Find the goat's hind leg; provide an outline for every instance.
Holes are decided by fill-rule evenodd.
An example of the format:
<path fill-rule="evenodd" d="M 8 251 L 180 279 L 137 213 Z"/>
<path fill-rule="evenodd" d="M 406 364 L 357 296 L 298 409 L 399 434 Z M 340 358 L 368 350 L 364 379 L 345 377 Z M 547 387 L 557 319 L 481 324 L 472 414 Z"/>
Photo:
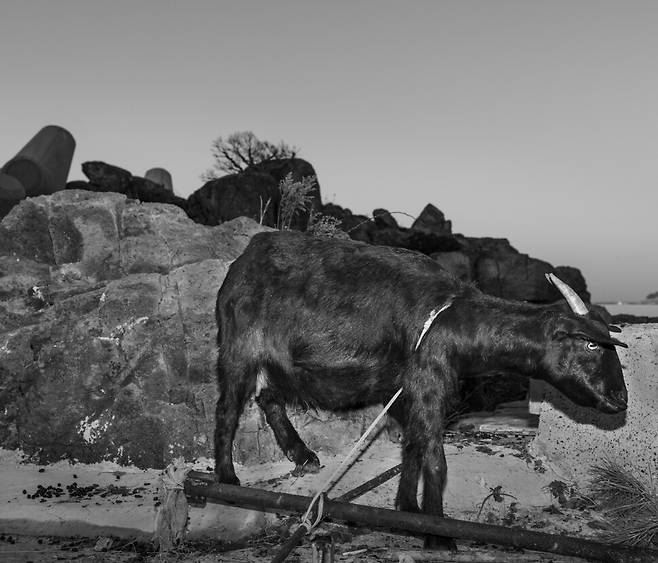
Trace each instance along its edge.
<path fill-rule="evenodd" d="M 240 482 L 235 473 L 232 453 L 233 443 L 240 417 L 247 399 L 255 385 L 255 377 L 250 377 L 248 373 L 243 370 L 229 370 L 222 362 L 221 357 L 217 364 L 219 395 L 216 407 L 214 440 L 215 452 L 215 475 L 218 482 L 239 485 Z M 233 378 L 234 373 L 239 375 Z"/>
<path fill-rule="evenodd" d="M 290 422 L 285 409 L 285 405 L 276 392 L 269 388 L 263 388 L 256 398 L 256 402 L 264 412 L 268 423 L 272 429 L 279 445 L 287 457 L 296 464 L 293 475 L 302 475 L 306 473 L 317 473 L 320 468 L 320 463 L 316 454 L 306 446 Z"/>

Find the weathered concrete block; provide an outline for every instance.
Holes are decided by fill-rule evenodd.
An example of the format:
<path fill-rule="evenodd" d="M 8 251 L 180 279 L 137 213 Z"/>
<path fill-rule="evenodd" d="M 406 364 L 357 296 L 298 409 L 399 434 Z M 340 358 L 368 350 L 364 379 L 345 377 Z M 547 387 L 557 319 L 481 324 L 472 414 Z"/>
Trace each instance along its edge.
<path fill-rule="evenodd" d="M 573 404 L 554 388 L 547 386 L 541 409 L 538 432 L 532 446 L 535 454 L 545 456 L 557 472 L 581 485 L 585 484 L 589 478 L 589 468 L 607 458 L 617 462 L 623 467 L 648 476 L 649 471 L 654 471 L 658 462 L 658 324 L 627 325 L 619 338 L 628 344 L 628 349 L 618 348 L 629 396 L 627 412 L 616 415 L 606 415 Z"/>

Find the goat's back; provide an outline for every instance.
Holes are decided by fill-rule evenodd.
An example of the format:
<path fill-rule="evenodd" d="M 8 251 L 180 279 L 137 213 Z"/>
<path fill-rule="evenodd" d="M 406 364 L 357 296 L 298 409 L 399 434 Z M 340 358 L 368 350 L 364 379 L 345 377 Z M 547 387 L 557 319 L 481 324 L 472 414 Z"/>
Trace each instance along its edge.
<path fill-rule="evenodd" d="M 273 232 L 256 234 L 245 251 L 230 267 L 217 299 L 218 340 L 221 358 L 241 365 L 262 366 L 273 377 L 280 372 L 279 383 L 292 393 L 304 388 L 304 402 L 322 403 L 330 380 L 335 390 L 333 406 L 348 404 L 347 396 L 372 395 L 392 386 L 393 375 L 411 354 L 421 329 L 431 310 L 440 306 L 463 285 L 429 258 L 416 252 L 349 241 L 322 239 L 300 233 Z"/>
<path fill-rule="evenodd" d="M 318 324 L 327 315 L 352 322 L 352 317 L 375 320 L 382 316 L 389 318 L 394 317 L 399 325 L 418 310 L 425 318 L 431 308 L 441 304 L 443 299 L 458 292 L 463 284 L 430 258 L 419 253 L 399 248 L 370 245 L 358 242 L 314 237 L 301 233 L 287 231 L 256 234 L 241 256 L 232 263 L 218 296 L 218 315 L 224 315 L 230 309 L 236 318 L 249 317 L 252 322 L 267 321 L 283 322 L 287 319 L 303 317 L 307 313 L 316 318 Z"/>

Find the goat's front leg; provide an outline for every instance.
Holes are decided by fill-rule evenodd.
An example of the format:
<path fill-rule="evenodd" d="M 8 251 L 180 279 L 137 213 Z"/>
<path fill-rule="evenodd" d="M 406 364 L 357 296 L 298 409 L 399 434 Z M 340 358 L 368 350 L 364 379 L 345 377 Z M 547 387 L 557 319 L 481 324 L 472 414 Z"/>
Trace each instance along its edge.
<path fill-rule="evenodd" d="M 422 460 L 422 454 L 417 444 L 410 442 L 404 438 L 402 452 L 402 466 L 401 475 L 395 505 L 398 510 L 409 512 L 420 512 L 417 500 L 418 483 L 419 479 Z"/>
<path fill-rule="evenodd" d="M 424 481 L 423 492 L 422 511 L 427 514 L 443 517 L 443 494 L 447 477 L 447 465 L 442 442 L 442 434 L 430 441 L 425 452 L 423 463 L 423 477 Z M 428 535 L 425 539 L 425 547 L 431 549 L 456 550 L 456 544 L 452 538 L 440 536 Z"/>
<path fill-rule="evenodd" d="M 420 456 L 418 467 L 422 470 L 423 486 L 422 512 L 431 515 L 443 517 L 443 493 L 447 478 L 447 466 L 443 446 L 443 438 L 448 399 L 456 391 L 454 373 L 448 366 L 428 361 L 425 369 L 420 369 L 414 373 L 414 384 L 409 386 L 407 399 L 411 407 L 408 411 L 408 420 L 405 426 L 405 443 L 414 444 L 415 450 Z M 456 545 L 452 538 L 442 536 L 428 535 L 425 539 L 425 548 L 456 550 Z"/>

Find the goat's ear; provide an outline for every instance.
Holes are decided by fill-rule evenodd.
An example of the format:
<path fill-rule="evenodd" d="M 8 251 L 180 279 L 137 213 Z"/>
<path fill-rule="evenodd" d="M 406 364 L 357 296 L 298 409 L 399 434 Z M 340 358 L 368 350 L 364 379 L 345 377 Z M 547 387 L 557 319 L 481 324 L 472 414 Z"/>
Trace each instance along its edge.
<path fill-rule="evenodd" d="M 625 347 L 623 348 L 628 348 L 628 345 L 624 343 L 613 337 L 607 337 L 599 335 L 593 335 L 583 332 L 575 332 L 570 335 L 573 337 L 580 338 L 603 345 Z"/>
<path fill-rule="evenodd" d="M 622 342 L 615 338 L 611 337 L 610 337 L 608 341 L 608 343 L 614 346 L 625 347 L 623 348 L 628 348 L 628 346 L 626 343 Z"/>
<path fill-rule="evenodd" d="M 588 313 L 588 317 L 605 325 L 610 332 L 620 333 L 621 329 L 614 325 L 610 325 L 603 316 L 597 311 L 593 309 Z"/>

